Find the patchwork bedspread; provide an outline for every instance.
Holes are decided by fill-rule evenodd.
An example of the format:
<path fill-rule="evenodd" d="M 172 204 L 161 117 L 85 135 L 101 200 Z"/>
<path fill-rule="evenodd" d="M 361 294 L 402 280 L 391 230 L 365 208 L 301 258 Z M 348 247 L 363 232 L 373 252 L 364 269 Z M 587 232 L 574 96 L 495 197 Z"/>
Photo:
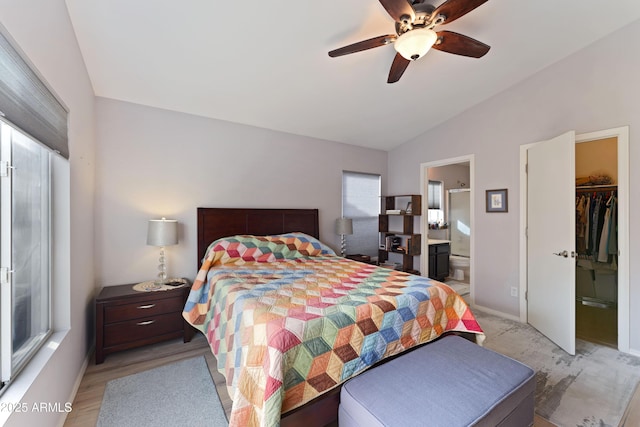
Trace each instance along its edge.
<path fill-rule="evenodd" d="M 277 426 L 283 413 L 304 404 L 385 358 L 434 339 L 447 331 L 475 332 L 482 341 L 484 335 L 469 308 L 459 295 L 446 285 L 426 278 L 353 261 L 336 256 L 333 251 L 312 237 L 298 233 L 279 236 L 237 236 L 216 241 L 209 248 L 193 286 L 183 313 L 184 318 L 205 334 L 216 357 L 219 371 L 225 375 L 233 405 L 230 426 Z"/>

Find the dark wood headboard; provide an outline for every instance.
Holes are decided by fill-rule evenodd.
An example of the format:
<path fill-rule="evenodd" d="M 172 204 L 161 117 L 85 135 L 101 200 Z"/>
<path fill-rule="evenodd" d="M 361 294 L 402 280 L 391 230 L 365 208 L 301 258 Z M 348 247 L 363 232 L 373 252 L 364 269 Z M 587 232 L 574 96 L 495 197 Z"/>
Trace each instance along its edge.
<path fill-rule="evenodd" d="M 198 207 L 197 212 L 197 244 L 198 268 L 200 268 L 201 261 L 208 246 L 214 241 L 222 237 L 247 234 L 252 235 L 268 235 L 292 232 L 303 232 L 319 239 L 319 228 L 318 209 L 262 209 L 240 208 L 208 208 Z"/>

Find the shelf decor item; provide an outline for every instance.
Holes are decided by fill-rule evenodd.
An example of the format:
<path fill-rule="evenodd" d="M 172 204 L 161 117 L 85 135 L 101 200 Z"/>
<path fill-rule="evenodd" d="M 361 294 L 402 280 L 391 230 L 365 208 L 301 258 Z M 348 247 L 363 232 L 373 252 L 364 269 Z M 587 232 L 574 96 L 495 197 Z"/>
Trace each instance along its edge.
<path fill-rule="evenodd" d="M 165 263 L 166 259 L 165 254 L 165 246 L 175 245 L 178 243 L 177 220 L 169 220 L 163 217 L 161 220 L 149 220 L 148 224 L 147 245 L 160 247 L 159 265 L 158 268 L 159 271 L 156 282 L 155 280 L 156 285 L 164 285 L 167 281 L 166 267 Z"/>
<path fill-rule="evenodd" d="M 499 189 L 497 190 L 486 190 L 486 212 L 508 212 L 508 189 Z"/>

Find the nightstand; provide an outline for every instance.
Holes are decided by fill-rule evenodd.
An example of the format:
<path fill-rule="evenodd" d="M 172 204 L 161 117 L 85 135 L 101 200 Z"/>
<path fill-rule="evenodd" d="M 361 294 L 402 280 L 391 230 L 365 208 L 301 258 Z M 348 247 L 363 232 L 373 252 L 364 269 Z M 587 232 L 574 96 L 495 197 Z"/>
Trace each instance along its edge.
<path fill-rule="evenodd" d="M 106 355 L 115 352 L 176 338 L 183 337 L 185 342 L 189 342 L 193 336 L 194 330 L 182 317 L 182 312 L 190 290 L 191 283 L 187 281 L 187 285 L 170 290 L 141 292 L 133 289 L 134 284 L 111 286 L 104 287 L 95 300 L 96 308 L 96 349 L 95 356 L 96 364 L 102 363 Z"/>

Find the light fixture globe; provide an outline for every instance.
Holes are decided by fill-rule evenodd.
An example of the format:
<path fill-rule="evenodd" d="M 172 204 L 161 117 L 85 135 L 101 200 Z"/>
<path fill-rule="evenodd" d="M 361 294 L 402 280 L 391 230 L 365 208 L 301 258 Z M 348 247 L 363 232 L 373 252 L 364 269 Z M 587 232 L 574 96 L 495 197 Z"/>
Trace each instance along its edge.
<path fill-rule="evenodd" d="M 394 49 L 407 60 L 415 60 L 425 55 L 437 40 L 437 35 L 433 30 L 425 28 L 417 28 L 408 31 L 399 36 L 394 43 Z"/>

